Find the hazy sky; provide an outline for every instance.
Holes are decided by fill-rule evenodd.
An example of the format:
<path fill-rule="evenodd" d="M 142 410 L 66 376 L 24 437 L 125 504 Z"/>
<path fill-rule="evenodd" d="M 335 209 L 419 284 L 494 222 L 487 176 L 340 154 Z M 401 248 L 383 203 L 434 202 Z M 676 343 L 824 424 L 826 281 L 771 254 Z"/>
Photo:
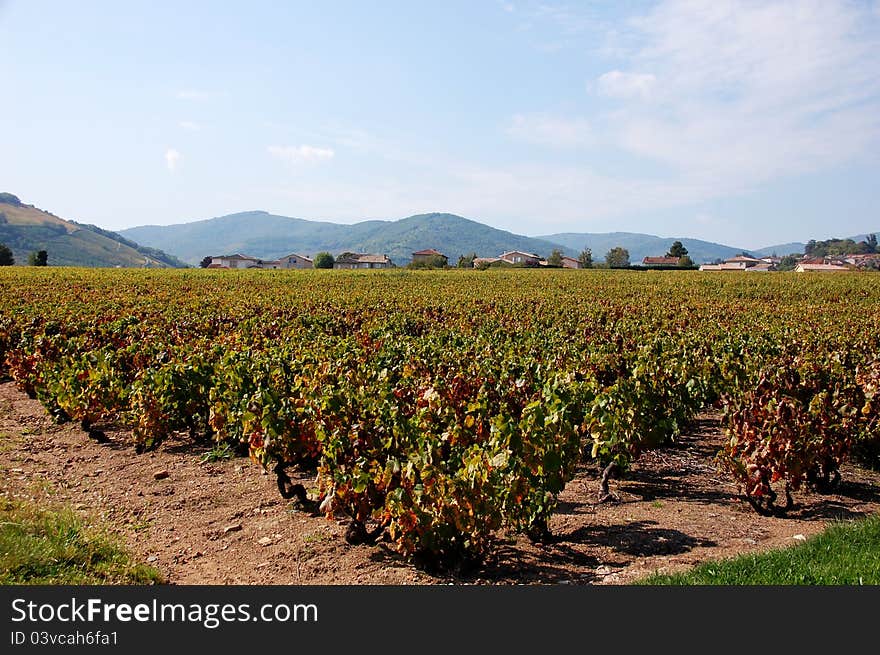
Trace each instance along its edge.
<path fill-rule="evenodd" d="M 438 2 L 180 2 L 0 0 L 0 189 L 59 215 L 110 229 L 185 222 L 254 208 L 296 217 L 347 222 L 444 210 L 520 233 L 633 231 L 668 236 L 691 236 L 751 248 L 795 240 L 851 235 L 880 228 L 880 1 L 784 0 L 780 2 L 677 1 L 547 2 L 450 1 Z"/>

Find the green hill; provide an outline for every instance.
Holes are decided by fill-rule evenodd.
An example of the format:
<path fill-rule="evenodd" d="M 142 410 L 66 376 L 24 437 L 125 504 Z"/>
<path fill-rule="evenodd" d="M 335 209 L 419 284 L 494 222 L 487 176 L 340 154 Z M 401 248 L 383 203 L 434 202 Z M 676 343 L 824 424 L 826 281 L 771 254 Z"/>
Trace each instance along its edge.
<path fill-rule="evenodd" d="M 238 252 L 265 259 L 272 259 L 294 252 L 305 255 L 326 251 L 336 254 L 346 251 L 386 254 L 399 266 L 410 262 L 412 252 L 433 247 L 447 255 L 451 264 L 455 265 L 459 256 L 474 252 L 481 256 L 495 256 L 506 250 L 523 250 L 547 256 L 559 245 L 549 241 L 513 234 L 453 214 L 435 213 L 417 215 L 395 221 L 367 221 L 349 225 L 312 221 L 269 214 L 260 210 L 177 225 L 135 227 L 121 232 L 124 236 L 171 253 L 185 261 L 196 264 L 205 256 Z"/>
<path fill-rule="evenodd" d="M 113 232 L 96 227 L 62 219 L 48 212 L 23 203 L 14 195 L 0 192 L 0 241 L 12 250 L 17 264 L 26 264 L 30 253 L 39 250 L 47 250 L 49 266 L 120 267 L 186 267 L 185 263 L 157 249 L 142 246 Z"/>
<path fill-rule="evenodd" d="M 693 261 L 698 264 L 710 262 L 718 258 L 725 259 L 741 253 L 743 249 L 706 241 L 688 238 L 667 238 L 638 233 L 616 232 L 612 233 L 563 233 L 542 236 L 538 238 L 559 243 L 572 250 L 582 251 L 585 246 L 591 249 L 594 261 L 603 262 L 606 252 L 615 247 L 622 247 L 629 250 L 631 264 L 640 264 L 645 256 L 663 256 L 676 240 L 681 241 Z"/>
<path fill-rule="evenodd" d="M 264 259 L 273 259 L 292 253 L 311 256 L 323 250 L 335 255 L 347 251 L 386 254 L 398 265 L 407 265 L 414 251 L 433 248 L 447 255 L 450 264 L 455 265 L 459 256 L 474 253 L 483 257 L 496 256 L 506 250 L 523 250 L 546 257 L 557 247 L 569 256 L 576 256 L 586 247 L 591 248 L 594 261 L 601 263 L 609 250 L 618 246 L 628 249 L 632 264 L 640 264 L 645 256 L 663 256 L 676 240 L 681 241 L 696 264 L 733 257 L 743 252 L 769 254 L 776 247 L 755 251 L 692 238 L 677 238 L 625 232 L 599 233 L 563 233 L 532 237 L 510 233 L 454 214 L 442 213 L 420 214 L 394 221 L 372 220 L 349 225 L 287 217 L 260 211 L 249 211 L 205 220 L 166 226 L 141 226 L 123 230 L 121 234 L 142 244 L 163 250 L 191 264 L 197 264 L 206 256 L 241 253 Z M 782 247 L 781 254 L 792 252 Z"/>

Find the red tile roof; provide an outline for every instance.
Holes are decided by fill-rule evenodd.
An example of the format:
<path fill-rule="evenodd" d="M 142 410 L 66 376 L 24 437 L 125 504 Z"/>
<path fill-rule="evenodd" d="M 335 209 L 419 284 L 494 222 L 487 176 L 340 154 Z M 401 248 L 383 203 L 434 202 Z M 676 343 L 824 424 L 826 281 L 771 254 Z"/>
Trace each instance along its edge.
<path fill-rule="evenodd" d="M 679 258 L 675 257 L 667 257 L 663 256 L 661 257 L 653 256 L 655 257 L 648 256 L 643 258 L 643 264 L 648 265 L 672 265 L 677 266 L 679 263 Z"/>

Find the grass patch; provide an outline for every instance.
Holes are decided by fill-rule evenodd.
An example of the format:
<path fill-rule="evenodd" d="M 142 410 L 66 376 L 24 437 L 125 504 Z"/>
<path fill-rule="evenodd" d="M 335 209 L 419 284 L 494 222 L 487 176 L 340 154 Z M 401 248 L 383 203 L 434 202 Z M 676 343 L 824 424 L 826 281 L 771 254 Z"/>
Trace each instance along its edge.
<path fill-rule="evenodd" d="M 36 584 L 72 584 L 76 585 L 97 584 L 153 584 L 163 582 L 161 575 L 156 569 L 133 561 L 117 538 L 101 530 L 86 525 L 80 517 L 68 508 L 48 509 L 32 503 L 0 497 L 0 584 L 9 585 Z"/>
<path fill-rule="evenodd" d="M 203 464 L 205 463 L 214 462 L 232 459 L 236 456 L 235 450 L 229 443 L 224 443 L 220 445 L 216 445 L 210 450 L 205 453 L 199 458 L 199 462 Z"/>
<path fill-rule="evenodd" d="M 685 573 L 672 575 L 652 575 L 635 583 L 646 585 L 880 585 L 880 516 L 875 515 L 866 519 L 833 524 L 821 533 L 801 544 L 785 549 L 759 554 L 740 556 L 734 559 L 705 563 Z"/>

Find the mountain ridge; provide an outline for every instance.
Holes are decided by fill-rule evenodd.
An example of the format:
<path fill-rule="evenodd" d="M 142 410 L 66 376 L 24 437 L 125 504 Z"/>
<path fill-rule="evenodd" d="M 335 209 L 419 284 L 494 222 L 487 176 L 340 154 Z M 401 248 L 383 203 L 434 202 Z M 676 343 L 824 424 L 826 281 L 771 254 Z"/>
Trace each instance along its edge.
<path fill-rule="evenodd" d="M 789 246 L 803 250 L 803 244 L 793 243 L 752 250 L 689 237 L 666 237 L 630 232 L 586 233 L 558 233 L 546 235 L 527 236 L 500 229 L 454 214 L 437 212 L 418 214 L 395 220 L 372 219 L 350 224 L 344 224 L 277 215 L 263 210 L 250 210 L 207 219 L 165 226 L 147 225 L 121 230 L 121 234 L 138 242 L 162 249 L 192 264 L 196 264 L 204 257 L 238 252 L 264 259 L 274 259 L 294 252 L 308 256 L 324 250 L 334 255 L 346 251 L 386 254 L 398 265 L 406 264 L 415 250 L 435 248 L 446 254 L 453 266 L 461 255 L 495 256 L 506 250 L 526 250 L 546 257 L 556 248 L 568 256 L 577 256 L 585 246 L 591 248 L 594 261 L 603 261 L 606 251 L 618 246 L 628 249 L 632 264 L 640 263 L 645 256 L 659 256 L 666 253 L 674 241 L 681 241 L 696 264 L 732 257 L 743 252 L 764 256 L 776 252 L 781 255 L 790 254 Z"/>
<path fill-rule="evenodd" d="M 157 249 L 143 246 L 114 232 L 95 226 L 61 218 L 52 213 L 23 202 L 12 193 L 0 193 L 0 241 L 11 249 L 16 262 L 23 265 L 31 252 L 42 250 L 47 250 L 49 266 L 124 267 L 185 267 L 186 264 Z"/>
<path fill-rule="evenodd" d="M 392 221 L 371 220 L 350 224 L 341 224 L 280 216 L 261 211 L 250 211 L 168 226 L 140 226 L 120 231 L 122 235 L 144 244 L 170 251 L 186 262 L 197 263 L 204 257 L 239 252 L 264 259 L 272 259 L 294 252 L 304 255 L 313 255 L 323 250 L 336 254 L 346 251 L 386 254 L 398 265 L 406 264 L 414 251 L 431 247 L 436 248 L 448 256 L 451 264 L 455 264 L 459 256 L 475 252 L 479 255 L 496 255 L 505 250 L 526 250 L 547 256 L 555 247 L 576 255 L 559 244 L 502 230 L 453 214 L 437 213 L 419 214 Z"/>

